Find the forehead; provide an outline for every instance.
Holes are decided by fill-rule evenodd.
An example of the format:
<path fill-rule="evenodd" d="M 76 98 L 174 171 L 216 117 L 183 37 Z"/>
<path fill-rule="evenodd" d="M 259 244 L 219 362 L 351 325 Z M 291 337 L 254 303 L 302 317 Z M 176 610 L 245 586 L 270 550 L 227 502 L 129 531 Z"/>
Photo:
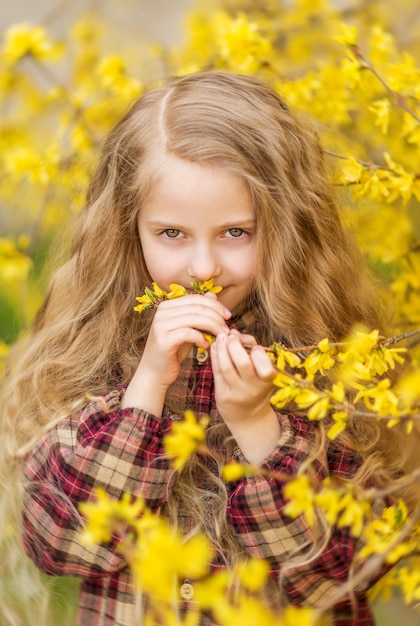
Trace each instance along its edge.
<path fill-rule="evenodd" d="M 161 159 L 154 173 L 154 182 L 140 213 L 140 218 L 157 220 L 186 219 L 213 221 L 219 221 L 254 220 L 254 210 L 248 185 L 244 179 L 219 164 L 187 161 L 167 156 Z"/>

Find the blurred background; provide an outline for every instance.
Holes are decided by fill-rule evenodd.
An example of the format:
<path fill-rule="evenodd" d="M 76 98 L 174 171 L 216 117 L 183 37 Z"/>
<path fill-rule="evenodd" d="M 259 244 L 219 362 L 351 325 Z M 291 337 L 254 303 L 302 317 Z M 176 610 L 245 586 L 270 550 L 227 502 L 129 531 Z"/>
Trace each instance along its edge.
<path fill-rule="evenodd" d="M 90 0 L 16 0 L 2 4 L 0 15 L 1 46 L 0 59 L 0 362 L 17 338 L 26 331 L 43 296 L 49 275 L 67 254 L 66 244 L 58 249 L 54 242 L 69 230 L 72 217 L 82 208 L 90 174 L 103 137 L 141 92 L 167 75 L 214 67 L 256 75 L 270 83 L 293 106 L 314 121 L 333 160 L 331 170 L 347 207 L 343 217 L 357 232 L 363 252 L 383 283 L 394 310 L 396 329 L 420 326 L 420 211 L 420 131 L 419 127 L 420 75 L 417 67 L 420 48 L 420 6 L 417 0 L 384 1 L 264 0 Z M 420 624 L 420 613 L 406 607 L 397 590 L 391 601 L 375 600 L 375 612 L 378 626 L 414 626 Z"/>

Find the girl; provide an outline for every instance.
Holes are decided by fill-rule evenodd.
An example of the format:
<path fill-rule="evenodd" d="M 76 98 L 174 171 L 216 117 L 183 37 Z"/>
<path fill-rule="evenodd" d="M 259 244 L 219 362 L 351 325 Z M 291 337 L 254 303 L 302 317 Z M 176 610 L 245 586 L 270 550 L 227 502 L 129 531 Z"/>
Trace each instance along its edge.
<path fill-rule="evenodd" d="M 245 554 L 270 560 L 275 604 L 319 606 L 349 577 L 357 542 L 347 529 L 334 529 L 323 544 L 301 515 L 296 521 L 283 515 L 284 496 L 281 482 L 259 476 L 227 484 L 220 478 L 220 456 L 294 475 L 311 460 L 318 481 L 329 475 L 343 479 L 390 481 L 404 465 L 402 455 L 389 460 L 390 436 L 378 438 L 380 425 L 355 422 L 340 440 L 321 447 L 322 427 L 309 422 L 303 417 L 274 410 L 270 403 L 274 370 L 262 346 L 279 340 L 290 346 L 311 345 L 328 336 L 331 341 L 341 340 L 357 322 L 379 329 L 380 321 L 355 248 L 339 222 L 336 203 L 325 174 L 323 153 L 312 132 L 299 123 L 276 93 L 253 78 L 218 72 L 205 72 L 174 79 L 142 96 L 106 139 L 75 234 L 70 260 L 56 273 L 29 337 L 19 346 L 20 358 L 15 367 L 7 407 L 11 454 L 25 456 L 23 491 L 23 536 L 26 552 L 43 573 L 82 578 L 77 625 L 135 625 L 135 597 L 131 577 L 115 541 L 92 549 L 81 545 L 79 503 L 94 498 L 94 488 L 101 487 L 118 500 L 125 491 L 144 496 L 149 506 L 187 533 L 198 528 L 210 538 L 216 551 L 215 567 L 234 566 Z M 180 475 L 173 471 L 163 453 L 162 438 L 187 408 L 212 419 L 206 440 L 215 458 L 194 456 Z M 172 282 L 190 288 L 191 282 L 212 279 L 223 288 L 220 294 L 190 295 L 161 303 L 157 311 L 133 312 L 134 299 L 153 281 L 166 290 Z M 353 598 L 341 601 L 330 614 L 334 625 L 373 624 L 364 589 L 358 589 Z M 203 334 L 206 330 L 218 338 L 210 350 Z M 204 359 L 197 360 L 197 348 L 204 349 Z M 367 455 L 375 444 L 375 463 Z"/>

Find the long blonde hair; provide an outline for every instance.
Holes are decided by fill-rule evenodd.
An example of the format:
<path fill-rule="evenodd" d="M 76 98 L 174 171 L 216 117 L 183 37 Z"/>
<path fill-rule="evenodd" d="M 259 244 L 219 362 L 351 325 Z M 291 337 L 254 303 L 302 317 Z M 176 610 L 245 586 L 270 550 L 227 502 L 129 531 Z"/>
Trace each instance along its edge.
<path fill-rule="evenodd" d="M 105 140 L 89 189 L 86 207 L 77 218 L 70 259 L 54 274 L 43 304 L 27 337 L 11 351 L 8 378 L 4 386 L 2 482 L 19 481 L 19 453 L 28 451 L 42 432 L 49 429 L 54 422 L 84 405 L 88 396 L 103 395 L 113 383 L 130 380 L 140 359 L 149 324 L 133 310 L 133 300 L 152 281 L 145 266 L 137 230 L 137 217 L 154 181 L 154 163 L 162 152 L 190 161 L 217 164 L 245 179 L 254 203 L 257 221 L 258 258 L 250 303 L 264 324 L 258 340 L 266 345 L 280 339 L 291 345 L 312 344 L 327 336 L 332 340 L 342 339 L 357 322 L 373 328 L 382 328 L 377 301 L 373 301 L 371 285 L 366 279 L 362 261 L 350 235 L 342 227 L 333 188 L 328 181 L 324 155 L 313 129 L 295 118 L 281 98 L 267 86 L 251 77 L 209 71 L 171 79 L 141 97 Z M 384 437 L 380 424 L 359 422 L 349 429 L 345 440 L 367 457 L 375 449 L 373 466 L 386 483 L 401 471 L 405 459 L 390 459 L 391 439 L 399 436 L 396 430 Z M 189 488 L 176 490 L 194 500 L 194 466 L 181 476 Z M 223 498 L 219 499 L 219 538 L 225 528 Z M 19 487 L 11 493 L 5 489 L 6 500 L 19 499 Z M 215 478 L 220 494 L 226 487 Z M 365 476 L 371 474 L 367 459 Z M 210 523 L 205 532 L 212 532 Z"/>

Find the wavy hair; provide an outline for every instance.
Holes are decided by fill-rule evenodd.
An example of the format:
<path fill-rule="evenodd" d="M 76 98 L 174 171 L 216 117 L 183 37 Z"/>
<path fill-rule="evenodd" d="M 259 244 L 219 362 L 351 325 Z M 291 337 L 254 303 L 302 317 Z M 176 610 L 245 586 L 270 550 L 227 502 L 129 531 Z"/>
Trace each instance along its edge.
<path fill-rule="evenodd" d="M 314 344 L 327 335 L 332 342 L 345 337 L 355 324 L 362 323 L 372 328 L 382 328 L 378 302 L 372 296 L 372 285 L 353 239 L 341 225 L 336 197 L 328 178 L 324 153 L 311 126 L 294 116 L 278 94 L 255 78 L 210 70 L 172 79 L 144 94 L 107 137 L 89 187 L 86 206 L 76 220 L 70 256 L 53 277 L 30 332 L 10 353 L 10 368 L 4 388 L 3 433 L 5 450 L 1 480 L 5 485 L 14 482 L 15 489 L 4 489 L 4 499 L 19 506 L 20 458 L 53 423 L 86 404 L 88 396 L 103 395 L 114 382 L 129 381 L 137 367 L 150 326 L 150 318 L 133 312 L 133 300 L 151 281 L 144 262 L 137 227 L 138 216 L 155 180 L 156 163 L 164 153 L 188 161 L 216 164 L 241 177 L 248 186 L 256 212 L 257 262 L 250 303 L 263 324 L 258 341 L 266 345 L 280 339 L 291 346 Z M 407 460 L 397 430 L 389 431 L 368 420 L 354 422 L 341 438 L 364 456 L 363 480 L 375 475 L 384 485 L 400 474 Z M 215 477 L 207 499 L 199 498 L 194 478 L 201 469 L 195 458 L 179 478 L 176 493 L 188 510 L 195 511 L 197 527 L 202 527 L 203 509 L 214 510 L 213 501 L 218 500 L 217 511 L 204 529 L 217 546 L 228 533 L 224 512 L 225 485 Z M 175 519 L 180 502 L 168 503 L 168 515 Z M 236 550 L 233 536 L 220 548 Z M 401 449 L 401 456 L 395 454 L 396 446 Z M 214 488 L 220 497 L 214 499 Z"/>

